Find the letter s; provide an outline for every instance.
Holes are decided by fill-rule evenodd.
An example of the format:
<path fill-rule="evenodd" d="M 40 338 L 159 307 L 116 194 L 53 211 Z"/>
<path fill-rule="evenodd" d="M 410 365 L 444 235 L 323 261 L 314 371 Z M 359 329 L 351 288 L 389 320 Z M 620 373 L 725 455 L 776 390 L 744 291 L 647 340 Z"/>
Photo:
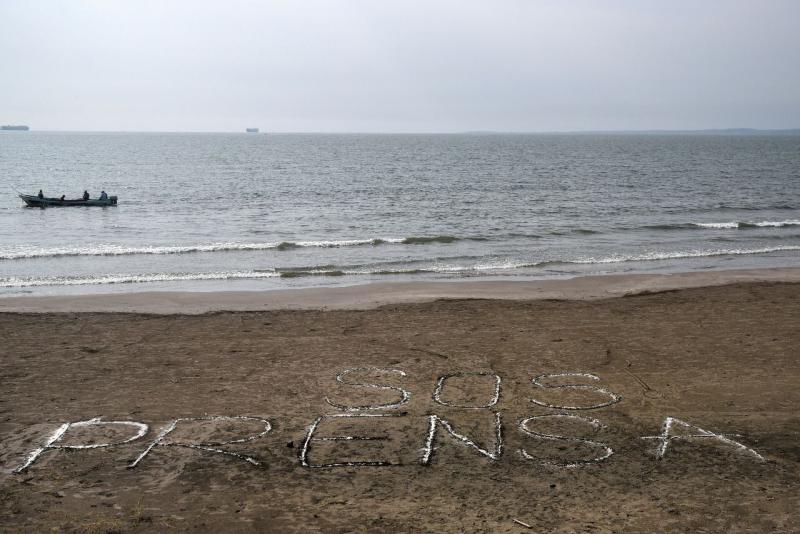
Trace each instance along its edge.
<path fill-rule="evenodd" d="M 622 396 L 603 388 L 596 386 L 584 384 L 575 384 L 547 385 L 540 382 L 544 379 L 575 376 L 588 378 L 596 381 L 601 379 L 597 376 L 589 373 L 558 373 L 556 374 L 545 374 L 537 376 L 532 379 L 532 383 L 536 386 L 549 389 L 564 389 L 585 390 L 597 392 L 609 397 L 608 401 L 590 405 L 568 406 L 552 404 L 534 399 L 529 399 L 535 404 L 545 407 L 554 409 L 575 410 L 585 410 L 601 408 L 614 404 L 622 400 Z"/>
<path fill-rule="evenodd" d="M 543 458 L 538 458 L 531 455 L 524 449 L 519 449 L 520 454 L 527 460 L 536 460 L 543 464 L 570 468 L 602 461 L 610 457 L 613 453 L 613 449 L 602 443 L 584 438 L 563 436 L 554 434 L 547 434 L 535 431 L 530 429 L 529 424 L 531 421 L 550 418 L 555 419 L 569 419 L 584 422 L 591 425 L 596 431 L 604 426 L 598 420 L 571 414 L 548 414 L 545 415 L 529 417 L 523 420 L 519 424 L 519 428 L 520 432 L 526 435 L 544 440 L 573 442 L 596 447 L 603 449 L 598 455 L 592 458 L 569 461 L 560 461 Z"/>
<path fill-rule="evenodd" d="M 386 390 L 392 390 L 397 392 L 402 396 L 397 401 L 385 403 L 371 404 L 351 406 L 335 403 L 325 396 L 325 402 L 336 408 L 347 411 L 355 411 L 374 410 L 395 408 L 409 401 L 411 394 L 406 390 L 399 387 L 383 384 L 377 384 L 357 382 L 348 382 L 344 380 L 345 376 L 353 372 L 366 371 L 389 373 L 394 373 L 403 376 L 407 376 L 403 370 L 368 367 L 363 368 L 358 368 L 346 369 L 336 376 L 336 380 L 340 383 L 357 387 Z"/>

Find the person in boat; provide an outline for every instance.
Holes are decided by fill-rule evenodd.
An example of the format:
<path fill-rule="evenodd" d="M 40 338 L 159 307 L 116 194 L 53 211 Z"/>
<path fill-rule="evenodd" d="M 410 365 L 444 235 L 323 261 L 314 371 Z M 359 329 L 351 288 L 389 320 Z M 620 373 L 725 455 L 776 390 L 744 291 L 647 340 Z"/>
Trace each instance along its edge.
<path fill-rule="evenodd" d="M 59 200 L 62 202 L 65 200 L 65 196 L 66 195 L 62 194 Z"/>
<path fill-rule="evenodd" d="M 42 189 L 40 189 L 37 196 L 39 199 L 43 199 L 44 197 Z"/>
<path fill-rule="evenodd" d="M 82 200 L 87 201 L 89 200 L 90 196 L 87 190 L 85 190 L 83 194 Z"/>
<path fill-rule="evenodd" d="M 108 197 L 107 193 L 103 190 L 100 195 L 99 199 L 102 200 L 107 200 L 108 198 Z"/>

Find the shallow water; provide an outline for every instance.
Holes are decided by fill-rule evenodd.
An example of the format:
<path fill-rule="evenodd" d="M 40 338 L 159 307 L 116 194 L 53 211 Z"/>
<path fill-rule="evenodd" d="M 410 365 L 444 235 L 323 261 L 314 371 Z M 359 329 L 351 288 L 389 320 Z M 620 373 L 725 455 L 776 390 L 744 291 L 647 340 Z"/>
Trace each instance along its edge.
<path fill-rule="evenodd" d="M 106 292 L 112 291 L 261 289 L 354 284 L 378 280 L 543 278 L 619 272 L 658 272 L 798 265 L 800 257 L 800 136 L 572 135 L 345 135 L 151 134 L 3 132 L 0 140 L 0 295 Z M 33 194 L 41 188 L 49 196 L 79 197 L 85 188 L 96 197 L 101 189 L 120 197 L 117 208 L 24 208 L 15 191 Z"/>

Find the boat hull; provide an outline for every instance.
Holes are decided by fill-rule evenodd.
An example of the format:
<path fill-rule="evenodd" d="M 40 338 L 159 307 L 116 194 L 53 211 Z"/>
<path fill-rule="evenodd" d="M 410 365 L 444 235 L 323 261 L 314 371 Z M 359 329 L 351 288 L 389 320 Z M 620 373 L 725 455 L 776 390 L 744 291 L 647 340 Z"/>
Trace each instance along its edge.
<path fill-rule="evenodd" d="M 107 200 L 93 199 L 86 200 L 78 199 L 68 199 L 62 200 L 58 198 L 52 198 L 48 197 L 40 198 L 37 196 L 19 194 L 20 198 L 24 201 L 27 207 L 36 207 L 40 208 L 51 207 L 108 207 L 117 205 L 117 196 L 110 196 Z"/>

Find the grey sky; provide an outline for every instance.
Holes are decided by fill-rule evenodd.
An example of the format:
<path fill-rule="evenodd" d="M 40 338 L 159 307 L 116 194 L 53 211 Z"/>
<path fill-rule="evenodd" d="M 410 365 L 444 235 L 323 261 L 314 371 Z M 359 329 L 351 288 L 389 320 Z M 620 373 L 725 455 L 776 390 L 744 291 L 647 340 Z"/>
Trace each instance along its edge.
<path fill-rule="evenodd" d="M 738 127 L 800 128 L 800 0 L 662 1 L 365 0 L 225 1 L 0 0 L 0 123 L 29 123 L 34 129 L 91 130 L 238 131 L 251 125 L 266 131 L 396 131 L 666 129 Z"/>

